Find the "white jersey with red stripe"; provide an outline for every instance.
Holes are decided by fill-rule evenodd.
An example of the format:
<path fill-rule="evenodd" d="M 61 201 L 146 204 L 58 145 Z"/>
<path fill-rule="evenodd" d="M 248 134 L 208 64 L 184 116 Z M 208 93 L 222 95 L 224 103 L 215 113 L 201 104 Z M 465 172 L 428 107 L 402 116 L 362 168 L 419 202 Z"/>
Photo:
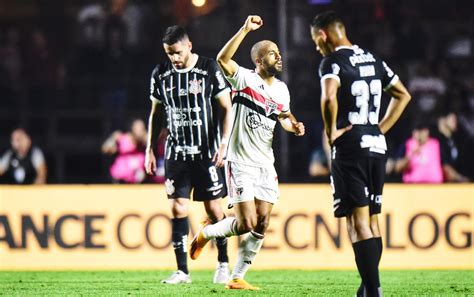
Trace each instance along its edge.
<path fill-rule="evenodd" d="M 252 166 L 264 167 L 269 165 L 273 165 L 274 159 L 272 144 L 275 125 L 279 114 L 290 110 L 290 95 L 286 84 L 276 78 L 270 86 L 254 71 L 239 66 L 237 72 L 231 77 L 226 77 L 233 89 L 233 108 L 234 120 L 227 153 L 227 160 Z"/>

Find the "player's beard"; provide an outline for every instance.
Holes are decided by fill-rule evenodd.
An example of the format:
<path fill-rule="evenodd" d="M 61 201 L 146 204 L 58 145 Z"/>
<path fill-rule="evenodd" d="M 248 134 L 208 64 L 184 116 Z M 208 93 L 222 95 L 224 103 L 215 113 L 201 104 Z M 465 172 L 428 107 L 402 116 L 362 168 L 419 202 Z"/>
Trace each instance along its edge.
<path fill-rule="evenodd" d="M 266 64 L 265 70 L 270 74 L 273 75 L 277 75 L 281 73 L 283 69 L 283 67 L 276 64 L 279 62 L 276 62 L 272 64 Z"/>

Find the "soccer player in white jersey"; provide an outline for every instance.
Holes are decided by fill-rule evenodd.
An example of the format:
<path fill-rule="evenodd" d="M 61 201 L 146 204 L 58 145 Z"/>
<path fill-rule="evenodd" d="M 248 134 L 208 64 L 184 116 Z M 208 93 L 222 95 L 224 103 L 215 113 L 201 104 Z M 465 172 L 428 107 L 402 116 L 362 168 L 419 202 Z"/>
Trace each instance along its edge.
<path fill-rule="evenodd" d="M 265 232 L 268 227 L 272 207 L 278 200 L 279 195 L 277 174 L 274 168 L 274 159 L 272 145 L 275 124 L 277 119 L 286 131 L 291 132 L 298 136 L 303 136 L 305 132 L 304 124 L 297 121 L 290 111 L 290 96 L 286 84 L 274 77 L 281 72 L 283 66 L 280 52 L 276 44 L 267 40 L 260 41 L 252 47 L 251 56 L 256 68 L 252 70 L 241 67 L 232 59 L 239 46 L 248 33 L 259 29 L 263 24 L 263 20 L 258 16 L 249 16 L 243 25 L 218 54 L 217 61 L 233 89 L 233 105 L 234 121 L 227 152 L 226 177 L 229 195 L 229 204 L 235 207 L 236 218 L 230 217 L 211 225 L 207 224 L 198 232 L 190 246 L 190 257 L 196 260 L 207 242 L 214 238 L 250 233 L 241 243 L 236 264 L 226 288 L 235 289 L 259 290 L 244 280 L 244 276 L 262 245 Z"/>

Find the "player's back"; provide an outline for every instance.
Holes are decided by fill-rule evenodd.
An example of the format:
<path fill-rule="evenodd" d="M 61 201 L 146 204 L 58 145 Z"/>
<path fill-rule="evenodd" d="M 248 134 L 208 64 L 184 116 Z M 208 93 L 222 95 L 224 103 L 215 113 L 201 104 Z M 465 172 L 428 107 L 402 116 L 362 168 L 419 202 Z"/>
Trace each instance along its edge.
<path fill-rule="evenodd" d="M 349 159 L 367 156 L 383 157 L 387 149 L 385 139 L 378 126 L 381 99 L 383 90 L 388 88 L 399 79 L 384 62 L 371 53 L 354 45 L 350 47 L 338 47 L 336 51 L 327 56 L 322 60 L 319 71 L 322 80 L 329 77 L 337 79 L 340 84 L 337 96 L 338 103 L 337 130 L 351 125 L 354 127 L 337 139 L 334 144 L 336 157 L 340 158 Z"/>

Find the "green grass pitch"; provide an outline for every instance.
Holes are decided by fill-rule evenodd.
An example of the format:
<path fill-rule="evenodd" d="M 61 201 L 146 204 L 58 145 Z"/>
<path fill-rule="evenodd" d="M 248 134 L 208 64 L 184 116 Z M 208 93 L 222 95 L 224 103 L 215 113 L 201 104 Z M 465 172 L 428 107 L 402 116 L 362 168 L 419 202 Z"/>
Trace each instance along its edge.
<path fill-rule="evenodd" d="M 225 290 L 223 286 L 212 284 L 213 271 L 192 271 L 193 284 L 187 285 L 160 285 L 160 280 L 168 276 L 171 271 L 101 271 L 13 272 L 0 272 L 0 295 L 5 296 L 136 296 L 269 296 L 354 296 L 360 280 L 356 271 L 310 271 L 288 270 L 268 270 L 264 271 L 248 271 L 246 279 L 254 285 L 260 286 L 262 290 L 257 292 Z M 474 270 L 406 270 L 404 271 L 381 271 L 381 280 L 385 296 L 474 296 Z"/>

